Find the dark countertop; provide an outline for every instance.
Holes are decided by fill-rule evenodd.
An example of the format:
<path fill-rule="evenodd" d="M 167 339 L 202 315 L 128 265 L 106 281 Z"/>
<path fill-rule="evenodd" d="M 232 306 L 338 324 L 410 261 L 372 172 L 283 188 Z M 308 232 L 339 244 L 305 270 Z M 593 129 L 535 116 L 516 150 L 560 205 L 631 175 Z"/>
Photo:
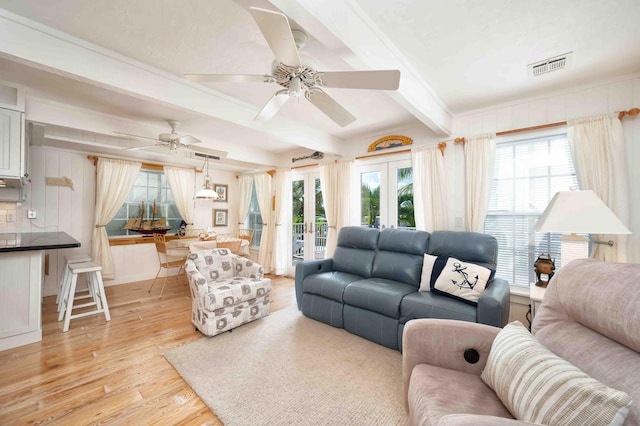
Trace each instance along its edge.
<path fill-rule="evenodd" d="M 38 232 L 36 233 L 0 233 L 0 253 L 24 251 L 45 250 L 80 247 L 81 243 L 64 232 Z"/>

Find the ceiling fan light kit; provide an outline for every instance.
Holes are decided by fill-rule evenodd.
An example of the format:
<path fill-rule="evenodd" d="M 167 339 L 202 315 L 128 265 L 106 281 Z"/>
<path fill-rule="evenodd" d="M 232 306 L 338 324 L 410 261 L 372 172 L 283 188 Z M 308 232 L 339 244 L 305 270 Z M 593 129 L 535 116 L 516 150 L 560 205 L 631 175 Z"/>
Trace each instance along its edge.
<path fill-rule="evenodd" d="M 252 15 L 275 57 L 272 66 L 272 75 L 218 74 L 185 74 L 186 79 L 193 82 L 257 82 L 276 83 L 285 88 L 275 93 L 253 119 L 258 120 L 267 120 L 273 117 L 291 97 L 298 98 L 303 96 L 339 126 L 344 127 L 357 119 L 321 89 L 323 87 L 380 90 L 397 90 L 399 86 L 400 72 L 396 70 L 348 71 L 324 72 L 316 71 L 312 66 L 301 61 L 299 51 L 306 44 L 307 36 L 302 30 L 292 29 L 285 14 L 269 10 L 251 7 L 250 11 Z"/>

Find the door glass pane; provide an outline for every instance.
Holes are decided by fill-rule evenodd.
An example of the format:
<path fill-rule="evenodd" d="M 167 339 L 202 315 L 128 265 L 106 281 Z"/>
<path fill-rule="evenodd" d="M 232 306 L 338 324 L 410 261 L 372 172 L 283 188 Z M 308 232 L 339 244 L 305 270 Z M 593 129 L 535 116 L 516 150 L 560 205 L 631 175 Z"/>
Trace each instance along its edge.
<path fill-rule="evenodd" d="M 293 260 L 304 258 L 304 184 L 304 180 L 292 180 L 292 218 L 293 222 L 292 237 L 292 248 Z"/>
<path fill-rule="evenodd" d="M 404 168 L 398 168 L 396 177 L 397 185 L 396 191 L 397 209 L 397 219 L 398 223 L 395 225 L 399 228 L 404 228 L 415 229 L 415 223 L 413 197 L 413 188 L 412 167 L 406 167 Z"/>
<path fill-rule="evenodd" d="M 361 225 L 374 228 L 380 228 L 380 189 L 381 173 L 376 171 L 361 173 Z"/>

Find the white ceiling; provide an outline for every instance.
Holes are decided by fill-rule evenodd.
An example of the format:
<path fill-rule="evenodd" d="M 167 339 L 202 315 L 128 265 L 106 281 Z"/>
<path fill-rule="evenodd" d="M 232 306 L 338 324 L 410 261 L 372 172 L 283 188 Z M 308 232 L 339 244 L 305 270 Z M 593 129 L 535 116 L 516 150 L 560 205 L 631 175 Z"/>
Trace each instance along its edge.
<path fill-rule="evenodd" d="M 352 0 L 319 2 L 312 0 L 90 0 L 0 0 L 0 7 L 5 9 L 0 25 L 0 79 L 27 85 L 30 102 L 48 104 L 38 111 L 67 105 L 125 119 L 82 129 L 106 135 L 115 130 L 151 136 L 168 129 L 166 119 L 181 120 L 180 132 L 196 135 L 207 147 L 226 150 L 237 168 L 245 171 L 240 162 L 269 165 L 290 165 L 289 154 L 319 150 L 339 155 L 344 145 L 364 134 L 384 134 L 400 128 L 422 127 L 438 138 L 449 134 L 454 114 L 640 71 L 640 0 L 563 0 L 480 0 Z M 249 5 L 280 11 L 289 16 L 292 27 L 304 29 L 310 37 L 302 53 L 311 57 L 319 70 L 401 69 L 401 89 L 395 93 L 364 90 L 326 89 L 329 94 L 358 118 L 356 122 L 341 129 L 305 100 L 288 102 L 275 119 L 267 123 L 252 122 L 253 116 L 279 87 L 274 84 L 211 84 L 205 87 L 183 81 L 183 73 L 269 73 L 273 55 L 248 11 Z M 571 51 L 573 56 L 570 68 L 534 78 L 527 77 L 526 64 Z M 59 120 L 57 127 L 75 127 L 71 121 Z M 106 60 L 88 60 L 95 51 Z M 37 45 L 43 32 L 52 37 Z M 56 114 L 42 112 L 38 117 L 48 117 Z M 36 22 L 21 21 L 20 16 Z M 21 28 L 12 25 L 19 20 Z"/>

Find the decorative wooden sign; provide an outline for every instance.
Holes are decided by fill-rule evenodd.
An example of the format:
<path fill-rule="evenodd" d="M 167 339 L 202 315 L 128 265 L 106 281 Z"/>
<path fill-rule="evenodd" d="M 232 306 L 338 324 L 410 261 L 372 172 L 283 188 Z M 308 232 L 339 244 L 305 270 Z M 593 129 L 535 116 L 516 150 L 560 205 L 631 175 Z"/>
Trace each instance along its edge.
<path fill-rule="evenodd" d="M 74 183 L 72 179 L 68 177 L 46 177 L 45 180 L 47 186 L 55 186 L 68 187 L 74 190 Z"/>
<path fill-rule="evenodd" d="M 368 147 L 368 152 L 370 152 L 403 146 L 412 144 L 412 139 L 408 137 L 404 136 L 396 135 L 390 135 L 381 138 L 377 140 Z"/>

